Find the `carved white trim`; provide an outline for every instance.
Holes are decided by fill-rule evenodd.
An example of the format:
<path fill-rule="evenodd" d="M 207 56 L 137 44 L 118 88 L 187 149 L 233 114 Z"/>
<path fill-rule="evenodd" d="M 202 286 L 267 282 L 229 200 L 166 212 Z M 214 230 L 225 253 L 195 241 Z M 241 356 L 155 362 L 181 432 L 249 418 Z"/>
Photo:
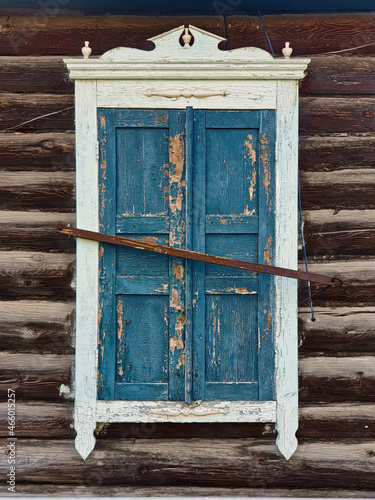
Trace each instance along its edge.
<path fill-rule="evenodd" d="M 150 90 L 146 91 L 145 94 L 148 97 L 157 96 L 161 97 L 170 98 L 174 100 L 181 98 L 189 98 L 193 97 L 198 98 L 205 98 L 215 96 L 221 96 L 225 97 L 231 93 L 226 90 L 217 91 L 213 90 L 207 90 L 195 89 L 191 88 L 185 90 L 173 89 L 169 89 L 162 91 L 154 90 L 156 91 Z"/>
<path fill-rule="evenodd" d="M 156 45 L 153 51 L 145 51 L 129 48 L 119 48 L 108 51 L 98 59 L 65 59 L 72 80 L 76 80 L 77 226 L 90 230 L 98 231 L 98 168 L 96 156 L 97 127 L 96 122 L 96 107 L 175 109 L 182 109 L 187 105 L 207 109 L 277 109 L 276 172 L 276 266 L 297 268 L 297 188 L 298 80 L 302 79 L 310 59 L 275 59 L 263 50 L 251 47 L 227 51 L 219 50 L 218 45 L 223 38 L 190 25 L 188 29 L 194 37 L 194 43 L 187 51 L 178 41 L 187 28 L 183 26 L 149 39 Z M 276 401 L 256 402 L 204 402 L 195 407 L 173 402 L 96 401 L 97 354 L 98 248 L 96 243 L 77 239 L 77 286 L 75 427 L 77 431 L 76 448 L 85 459 L 96 444 L 93 434 L 96 422 L 276 422 L 278 433 L 277 444 L 281 453 L 288 459 L 297 447 L 295 435 L 298 424 L 297 333 L 297 282 L 286 278 L 276 277 Z"/>

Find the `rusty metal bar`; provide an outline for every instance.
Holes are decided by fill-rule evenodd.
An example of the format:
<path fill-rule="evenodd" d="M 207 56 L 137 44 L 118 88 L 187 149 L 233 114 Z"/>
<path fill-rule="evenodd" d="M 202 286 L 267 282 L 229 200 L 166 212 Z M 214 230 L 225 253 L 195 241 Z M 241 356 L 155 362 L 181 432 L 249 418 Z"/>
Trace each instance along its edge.
<path fill-rule="evenodd" d="M 64 226 L 60 220 L 58 229 L 61 234 L 112 244 L 123 246 L 161 254 L 171 256 L 240 269 L 274 275 L 319 283 L 331 286 L 342 286 L 342 281 L 338 278 L 323 275 L 273 266 L 266 265 L 212 255 L 160 245 L 143 241 L 100 233 Z"/>

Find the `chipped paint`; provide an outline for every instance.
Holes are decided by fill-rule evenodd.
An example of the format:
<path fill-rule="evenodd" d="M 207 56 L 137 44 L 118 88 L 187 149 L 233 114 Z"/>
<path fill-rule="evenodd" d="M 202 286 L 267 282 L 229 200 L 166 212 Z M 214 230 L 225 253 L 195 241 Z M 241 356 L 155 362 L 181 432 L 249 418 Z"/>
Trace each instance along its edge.
<path fill-rule="evenodd" d="M 256 185 L 256 178 L 257 174 L 256 171 L 253 171 L 252 173 L 252 177 L 250 182 L 249 193 L 250 201 L 252 201 L 254 196 L 254 189 Z"/>
<path fill-rule="evenodd" d="M 142 240 L 140 241 L 144 241 L 150 243 L 156 244 L 158 239 L 156 238 L 158 237 L 144 237 L 140 239 Z"/>
<path fill-rule="evenodd" d="M 182 192 L 179 192 L 176 198 L 174 198 L 170 197 L 170 208 L 173 213 L 174 213 L 177 211 L 181 211 L 182 207 Z"/>
<path fill-rule="evenodd" d="M 220 224 L 224 225 L 227 224 L 227 220 L 225 219 L 220 219 Z"/>
<path fill-rule="evenodd" d="M 244 144 L 246 149 L 247 149 L 247 154 L 248 156 L 251 160 L 253 166 L 256 161 L 256 153 L 253 148 L 252 143 L 250 142 L 252 139 L 252 135 L 249 134 L 247 137 L 249 140 L 246 139 Z"/>
<path fill-rule="evenodd" d="M 121 364 L 118 369 L 118 374 L 122 377 L 124 374 L 123 369 Z"/>
<path fill-rule="evenodd" d="M 184 366 L 185 362 L 185 354 L 183 353 L 181 353 L 179 357 L 178 363 L 177 365 L 177 369 L 178 369 L 183 366 Z"/>
<path fill-rule="evenodd" d="M 118 322 L 118 339 L 121 340 L 123 333 L 123 305 L 121 299 L 119 299 L 118 308 L 117 306 Z"/>
<path fill-rule="evenodd" d="M 255 208 L 250 211 L 248 207 L 248 205 L 246 205 L 243 215 L 248 216 L 249 216 L 253 215 L 256 211 L 256 209 Z"/>
<path fill-rule="evenodd" d="M 177 349 L 182 350 L 183 348 L 183 343 L 182 339 L 179 339 L 175 336 L 170 339 L 170 350 L 173 354 L 176 348 Z"/>
<path fill-rule="evenodd" d="M 170 137 L 169 151 L 170 157 L 170 164 L 172 167 L 170 175 L 170 183 L 173 184 L 175 183 L 180 185 L 183 173 L 184 159 L 184 151 L 183 134 L 179 133 L 174 137 Z"/>
<path fill-rule="evenodd" d="M 100 123 L 102 127 L 105 127 L 106 125 L 105 117 L 103 115 L 99 115 L 99 117 Z"/>
<path fill-rule="evenodd" d="M 265 131 L 260 139 L 262 152 L 261 159 L 262 160 L 264 176 L 263 181 L 263 185 L 265 190 L 266 198 L 266 203 L 268 207 L 269 205 L 269 210 L 271 210 L 270 202 L 271 184 L 271 177 L 270 158 L 271 154 L 269 145 L 267 137 Z"/>
<path fill-rule="evenodd" d="M 183 279 L 184 271 L 184 270 L 183 266 L 179 265 L 175 265 L 174 267 L 174 271 L 173 271 L 176 275 L 176 279 L 180 280 Z"/>
<path fill-rule="evenodd" d="M 100 249 L 98 253 L 100 261 L 101 260 L 102 260 L 104 253 L 104 248 L 101 244 L 100 247 Z"/>
<path fill-rule="evenodd" d="M 168 120 L 168 116 L 158 116 L 156 113 L 155 118 L 157 120 L 163 120 L 161 121 L 166 122 Z"/>
<path fill-rule="evenodd" d="M 272 261 L 273 253 L 272 249 L 273 237 L 270 235 L 269 237 L 266 245 L 264 251 L 263 261 L 268 265 L 272 265 Z"/>

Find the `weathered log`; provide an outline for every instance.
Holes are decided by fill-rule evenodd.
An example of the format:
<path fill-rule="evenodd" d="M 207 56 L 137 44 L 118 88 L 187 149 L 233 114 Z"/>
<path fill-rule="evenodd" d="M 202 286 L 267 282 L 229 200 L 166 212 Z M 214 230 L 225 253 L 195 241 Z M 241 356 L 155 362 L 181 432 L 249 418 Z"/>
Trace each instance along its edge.
<path fill-rule="evenodd" d="M 306 211 L 303 213 L 304 219 L 304 228 L 307 253 L 309 257 L 322 256 L 339 257 L 349 255 L 375 255 L 375 210 L 341 210 L 338 212 L 332 209 L 330 210 L 324 210 Z M 302 259 L 302 252 L 300 256 Z"/>
<path fill-rule="evenodd" d="M 301 96 L 300 101 L 300 131 L 311 133 L 328 133 L 369 132 L 375 132 L 375 114 L 374 99 L 366 97 L 351 98 L 351 99 L 340 97 L 313 97 Z"/>
<path fill-rule="evenodd" d="M 318 498 L 375 498 L 375 492 L 371 491 L 347 489 L 336 489 L 316 488 L 312 489 L 294 488 L 274 488 L 270 489 L 266 488 L 250 488 L 202 487 L 188 486 L 184 487 L 178 486 L 150 486 L 146 487 L 134 486 L 87 486 L 56 484 L 51 485 L 45 484 L 38 484 L 18 483 L 17 488 L 17 492 L 21 495 L 75 497 L 93 496 L 114 497 L 118 496 L 123 497 L 139 498 L 148 497 L 222 497 L 226 498 L 233 497 L 244 497 L 279 498 L 296 497 L 307 498 L 311 497 Z"/>
<path fill-rule="evenodd" d="M 300 136 L 299 141 L 299 171 L 323 171 L 362 168 L 375 168 L 375 159 L 373 152 L 375 145 L 375 135 L 371 134 L 362 134 L 350 135 L 346 133 L 342 134 L 319 136 Z"/>
<path fill-rule="evenodd" d="M 303 172 L 300 177 L 301 185 L 301 190 L 302 206 L 304 210 L 333 208 L 336 211 L 349 208 L 356 209 L 370 209 L 375 207 L 375 198 L 374 194 L 375 182 L 375 169 L 348 169 L 347 170 L 324 172 Z"/>
<path fill-rule="evenodd" d="M 29 354 L 4 352 L 0 352 L 0 392 L 2 401 L 6 400 L 9 388 L 15 390 L 16 394 L 16 400 L 63 400 L 63 395 L 59 393 L 61 389 L 65 395 L 71 384 L 72 355 L 38 354 L 33 353 Z"/>
<path fill-rule="evenodd" d="M 306 308 L 299 311 L 300 354 L 307 356 L 313 353 L 339 356 L 350 355 L 357 353 L 366 353 L 370 354 L 375 351 L 375 307 L 359 308 L 354 307 L 340 308 L 318 308 L 314 309 L 315 317 L 315 321 L 311 321 L 311 316 L 310 309 Z"/>
<path fill-rule="evenodd" d="M 0 55 L 16 55 L 20 56 L 29 55 L 44 55 L 81 56 L 81 49 L 85 40 L 89 40 L 93 51 L 93 55 L 99 55 L 106 51 L 119 46 L 126 46 L 149 50 L 153 48 L 154 44 L 146 39 L 188 23 L 221 36 L 224 34 L 223 19 L 218 16 L 186 16 L 182 17 L 122 16 L 82 16 L 78 15 L 64 16 L 48 15 L 48 9 L 41 11 L 30 11 L 29 15 L 14 15 L 7 22 L 7 33 L 4 29 L 0 41 Z"/>
<path fill-rule="evenodd" d="M 69 213 L 22 212 L 21 211 L 11 212 L 4 211 L 1 215 L 0 222 L 0 250 L 7 251 L 24 250 L 48 252 L 71 253 L 75 252 L 75 242 L 73 238 L 67 238 L 57 232 L 58 221 L 62 220 L 67 224 L 75 225 L 75 214 Z"/>
<path fill-rule="evenodd" d="M 318 261 L 309 261 L 308 271 L 337 277 L 343 281 L 342 287 L 333 287 L 324 291 L 322 294 L 314 298 L 314 302 L 315 306 L 334 307 L 342 307 L 347 305 L 351 307 L 362 306 L 373 306 L 373 298 L 375 294 L 375 262 L 372 258 L 365 260 L 346 260 L 326 261 L 322 260 Z M 305 282 L 300 282 L 300 299 L 307 297 L 307 288 Z M 323 288 L 319 285 L 312 284 L 312 294 Z M 300 267 L 304 270 L 304 265 L 301 261 Z"/>
<path fill-rule="evenodd" d="M 308 482 L 310 489 L 314 487 L 360 489 L 375 489 L 374 460 L 375 441 L 339 442 L 326 441 L 301 443 L 289 461 L 280 455 L 274 442 L 251 439 L 244 439 L 136 440 L 123 440 L 98 440 L 92 454 L 84 461 L 75 450 L 72 441 L 60 440 L 23 440 L 17 443 L 17 471 L 22 482 L 61 484 L 63 471 L 63 483 L 95 486 L 104 485 L 144 486 L 149 485 L 239 487 L 250 487 L 305 488 Z M 8 470 L 6 461 L 2 461 L 0 470 L 4 475 Z M 1 444 L 4 450 L 8 443 L 4 439 Z"/>
<path fill-rule="evenodd" d="M 285 41 L 289 41 L 293 51 L 293 56 L 308 56 L 321 54 L 334 51 L 347 51 L 347 49 L 356 49 L 346 53 L 358 55 L 373 55 L 375 51 L 375 15 L 370 13 L 346 14 L 319 14 L 265 15 L 264 20 L 267 31 L 275 53 L 281 56 Z M 226 4 L 227 12 L 228 50 L 243 46 L 257 46 L 270 51 L 263 29 L 258 18 L 247 16 L 230 16 L 230 5 Z M 359 49 L 362 45 L 368 45 Z"/>
<path fill-rule="evenodd" d="M 0 274 L 0 300 L 50 300 L 59 301 L 74 300 L 74 295 L 73 284 L 75 259 L 72 255 L 66 254 L 56 254 L 25 252 L 2 252 L 2 260 Z"/>
<path fill-rule="evenodd" d="M 56 210 L 67 211 L 74 211 L 75 207 L 74 194 L 74 188 L 75 176 L 73 172 L 8 172 L 4 171 L 0 173 L 0 209 L 5 210 L 33 210 L 52 211 Z"/>
<path fill-rule="evenodd" d="M 17 92 L 25 93 L 29 92 L 55 94 L 73 94 L 74 90 L 74 84 L 69 79 L 68 73 L 61 57 L 1 57 L 0 62 L 2 69 L 0 76 L 0 87 L 2 92 L 19 93 Z"/>
<path fill-rule="evenodd" d="M 23 171 L 29 170 L 68 171 L 75 171 L 74 133 L 56 133 L 23 134 L 15 133 L 0 133 L 0 169 L 10 171 L 10 170 Z M 59 115 L 55 115 L 56 120 Z"/>
<path fill-rule="evenodd" d="M 328 358 L 319 356 L 300 359 L 299 363 L 300 375 L 299 388 L 300 400 L 306 402 L 351 402 L 355 401 L 368 402 L 374 402 L 375 382 L 375 358 L 372 356 L 350 357 L 332 357 Z"/>
<path fill-rule="evenodd" d="M 44 402 L 35 402 L 31 403 L 19 402 L 16 398 L 16 423 L 15 434 L 17 438 L 27 437 L 48 439 L 65 438 L 67 439 L 75 437 L 75 432 L 73 428 L 73 405 L 71 401 L 65 401 L 64 403 Z M 0 403 L 0 437 L 9 437 L 8 422 L 8 402 Z"/>
<path fill-rule="evenodd" d="M 24 301 L 0 301 L 0 350 L 16 353 L 34 352 L 41 353 L 67 354 L 73 352 L 74 303 L 70 302 Z"/>
<path fill-rule="evenodd" d="M 0 132 L 6 131 L 10 128 L 17 131 L 35 131 L 42 130 L 59 131 L 74 130 L 74 103 L 73 96 L 69 95 L 39 94 L 25 94 L 3 93 L 0 96 L 0 106 L 2 109 L 0 116 Z M 32 120 L 30 123 L 23 123 Z"/>
<path fill-rule="evenodd" d="M 375 94 L 375 63 L 373 57 L 343 57 L 340 55 L 313 57 L 307 71 L 307 76 L 301 81 L 300 93 L 313 94 Z"/>

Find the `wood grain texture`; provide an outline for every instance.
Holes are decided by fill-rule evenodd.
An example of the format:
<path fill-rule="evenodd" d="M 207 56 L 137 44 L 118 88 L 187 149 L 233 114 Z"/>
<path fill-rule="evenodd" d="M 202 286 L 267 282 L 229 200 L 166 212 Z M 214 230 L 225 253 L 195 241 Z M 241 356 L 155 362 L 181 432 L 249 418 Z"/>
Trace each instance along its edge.
<path fill-rule="evenodd" d="M 375 168 L 375 158 L 372 151 L 375 147 L 375 134 L 367 133 L 350 135 L 350 133 L 343 133 L 334 135 L 322 135 L 300 136 L 299 141 L 299 171 L 328 171 L 345 169 L 366 168 Z"/>
<path fill-rule="evenodd" d="M 375 63 L 373 57 L 344 57 L 341 55 L 332 55 L 330 56 L 320 56 L 313 57 L 309 65 L 306 78 L 301 83 L 300 94 L 323 94 L 327 95 L 338 94 L 344 95 L 349 94 L 375 94 Z"/>
<path fill-rule="evenodd" d="M 266 441 L 250 439 L 235 440 L 197 439 L 183 440 L 99 440 L 91 456 L 84 463 L 75 451 L 71 441 L 59 440 L 40 441 L 36 440 L 23 440 L 17 445 L 19 475 L 23 478 L 22 482 L 60 484 L 63 470 L 65 484 L 76 485 L 147 486 L 145 485 L 240 487 L 305 487 L 308 480 L 311 488 L 324 486 L 366 490 L 374 489 L 375 477 L 373 473 L 374 461 L 373 453 L 375 442 L 367 440 L 343 442 L 325 441 L 302 443 L 293 457 L 288 462 L 281 456 L 274 444 Z M 3 463 L 0 470 L 5 473 L 7 464 Z M 5 440 L 1 444 L 5 448 Z"/>
<path fill-rule="evenodd" d="M 364 353 L 370 354 L 375 351 L 375 308 L 371 307 L 359 308 L 354 307 L 338 308 L 314 308 L 316 321 L 312 323 L 310 310 L 306 308 L 299 310 L 300 355 L 307 356 L 315 354 L 323 354 L 331 356 L 340 356 Z"/>
<path fill-rule="evenodd" d="M 69 55 L 82 57 L 81 48 L 85 40 L 89 40 L 93 51 L 93 55 L 99 55 L 112 48 L 124 45 L 141 49 L 150 50 L 155 46 L 146 39 L 155 36 L 184 24 L 192 24 L 208 31 L 222 36 L 224 32 L 222 18 L 218 16 L 187 16 L 181 17 L 119 16 L 46 16 L 45 12 L 38 12 L 34 15 L 24 16 L 12 16 L 9 20 L 10 32 L 1 37 L 0 46 L 0 55 L 16 55 L 20 56 L 37 55 Z"/>
<path fill-rule="evenodd" d="M 350 49 L 367 44 L 374 44 L 351 53 L 358 55 L 373 55 L 375 50 L 375 37 L 374 33 L 375 21 L 375 15 L 370 13 L 355 13 L 351 14 L 313 14 L 267 15 L 263 16 L 266 28 L 275 53 L 281 56 L 281 51 L 287 40 L 293 49 L 293 57 L 302 55 L 311 56 L 333 51 Z M 228 49 L 244 46 L 257 46 L 269 51 L 269 47 L 265 38 L 259 19 L 248 16 L 228 16 Z"/>
<path fill-rule="evenodd" d="M 367 97 L 353 98 L 349 99 L 342 97 L 315 97 L 301 96 L 300 101 L 300 132 L 317 133 L 375 132 L 375 112 L 374 99 Z"/>
<path fill-rule="evenodd" d="M 75 258 L 68 254 L 52 254 L 37 252 L 7 252 L 3 251 L 1 256 L 2 260 L 0 275 L 0 300 L 43 300 L 62 301 L 74 299 L 74 291 L 72 287 L 74 275 Z"/>
<path fill-rule="evenodd" d="M 74 105 L 73 96 L 69 95 L 39 94 L 28 94 L 0 93 L 0 106 L 1 110 L 0 119 L 0 132 L 13 127 L 18 131 L 65 131 L 74 129 Z M 58 111 L 60 113 L 38 119 L 22 126 L 21 123 Z"/>
<path fill-rule="evenodd" d="M 303 210 L 320 209 L 326 209 L 330 208 L 336 211 L 347 209 L 363 210 L 373 208 L 375 204 L 374 190 L 375 184 L 375 169 L 345 169 L 345 170 L 326 172 L 305 172 L 301 173 L 300 178 L 302 205 Z"/>
<path fill-rule="evenodd" d="M 47 301 L 10 301 L 4 300 L 0 302 L 0 350 L 18 353 L 24 353 L 29 352 L 40 353 L 67 354 L 73 352 L 73 338 L 74 302 L 58 302 L 54 303 Z"/>
<path fill-rule="evenodd" d="M 15 390 L 17 400 L 42 400 L 47 401 L 64 399 L 60 392 L 60 388 L 62 384 L 69 387 L 71 386 L 71 375 L 72 355 L 40 354 L 31 354 L 0 352 L 0 393 L 5 401 L 8 388 Z"/>
<path fill-rule="evenodd" d="M 62 133 L 60 132 L 54 133 L 24 134 L 16 133 L 0 133 L 0 169 L 10 171 L 30 171 L 44 170 L 62 172 L 75 170 L 74 137 L 74 133 Z M 55 115 L 55 121 L 59 121 L 59 115 Z"/>
<path fill-rule="evenodd" d="M 73 172 L 28 172 L 20 171 L 4 172 L 0 172 L 0 209 L 5 210 L 31 210 L 54 211 L 61 210 L 65 212 L 71 212 L 75 210 L 74 186 L 75 176 Z"/>
<path fill-rule="evenodd" d="M 75 253 L 75 240 L 60 234 L 57 230 L 58 224 L 60 220 L 67 224 L 75 225 L 75 214 L 60 212 L 60 213 L 19 211 L 12 212 L 8 211 L 2 211 L 0 218 L 0 250 L 5 251 L 27 250 L 37 252 L 70 253 Z"/>

